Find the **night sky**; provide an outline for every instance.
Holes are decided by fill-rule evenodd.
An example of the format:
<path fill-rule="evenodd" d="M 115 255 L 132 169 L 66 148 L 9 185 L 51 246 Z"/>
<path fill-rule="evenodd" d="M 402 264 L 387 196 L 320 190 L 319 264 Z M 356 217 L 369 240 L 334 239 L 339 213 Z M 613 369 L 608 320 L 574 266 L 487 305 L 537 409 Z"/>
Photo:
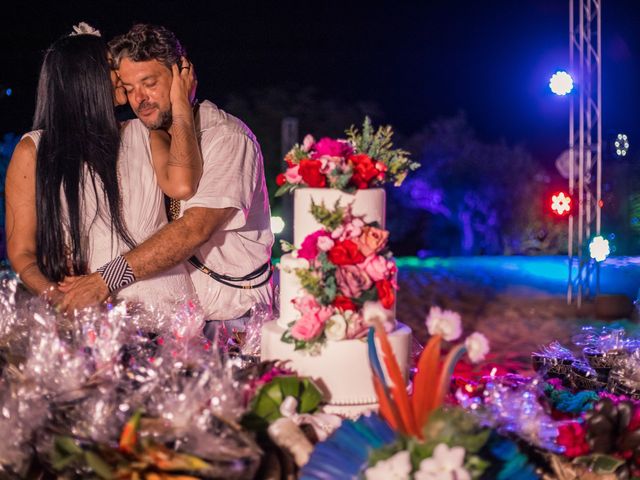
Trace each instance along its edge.
<path fill-rule="evenodd" d="M 0 88 L 11 87 L 13 95 L 0 98 L 0 133 L 28 131 L 34 109 L 35 87 L 43 49 L 78 22 L 86 21 L 99 28 L 107 39 L 126 30 L 135 22 L 161 23 L 174 30 L 187 48 L 200 76 L 199 96 L 222 104 L 227 95 L 265 86 L 316 87 L 320 95 L 351 103 L 361 100 L 377 102 L 384 113 L 382 120 L 409 134 L 438 117 L 466 110 L 471 124 L 485 140 L 521 143 L 541 159 L 551 162 L 566 147 L 568 124 L 568 101 L 550 94 L 547 85 L 551 72 L 568 65 L 568 1 L 558 0 L 506 0 L 415 2 L 306 2 L 302 1 L 222 2 L 157 1 L 148 3 L 113 1 L 90 6 L 85 2 L 14 2 L 0 8 Z M 640 122 L 635 111 L 639 104 L 640 38 L 635 27 L 640 24 L 640 3 L 636 0 L 603 0 L 603 29 L 604 137 L 608 140 L 621 130 L 630 135 L 632 155 L 636 138 L 640 146 Z"/>

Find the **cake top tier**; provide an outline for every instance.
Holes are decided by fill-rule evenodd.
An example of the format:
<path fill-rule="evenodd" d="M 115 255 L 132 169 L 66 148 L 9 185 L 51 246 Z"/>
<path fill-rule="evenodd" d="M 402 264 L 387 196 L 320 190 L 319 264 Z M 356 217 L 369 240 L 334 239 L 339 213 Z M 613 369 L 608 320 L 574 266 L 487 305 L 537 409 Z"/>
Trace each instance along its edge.
<path fill-rule="evenodd" d="M 351 205 L 352 213 L 357 216 L 363 216 L 366 223 L 377 222 L 381 228 L 385 229 L 385 209 L 386 205 L 384 189 L 378 188 L 359 190 L 352 195 L 336 189 L 316 188 L 295 189 L 294 200 L 294 246 L 299 248 L 307 236 L 323 228 L 321 224 L 315 219 L 311 212 L 312 202 L 319 205 L 323 203 L 327 208 L 333 208 L 339 200 L 340 206 Z"/>

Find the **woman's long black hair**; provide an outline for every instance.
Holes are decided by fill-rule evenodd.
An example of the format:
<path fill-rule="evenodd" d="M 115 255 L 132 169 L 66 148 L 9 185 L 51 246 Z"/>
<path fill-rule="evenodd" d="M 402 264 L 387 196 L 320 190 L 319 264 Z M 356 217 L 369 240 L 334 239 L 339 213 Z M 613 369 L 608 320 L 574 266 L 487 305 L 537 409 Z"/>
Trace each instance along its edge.
<path fill-rule="evenodd" d="M 43 131 L 37 151 L 36 177 L 37 239 L 37 263 L 41 271 L 52 281 L 61 281 L 66 275 L 87 274 L 88 253 L 81 226 L 83 197 L 85 189 L 94 189 L 98 202 L 98 215 L 110 216 L 112 230 L 130 246 L 135 246 L 120 213 L 121 202 L 117 173 L 117 160 L 120 144 L 120 134 L 114 111 L 112 87 L 106 46 L 101 37 L 84 34 L 60 38 L 46 52 L 40 73 L 33 129 Z M 66 245 L 63 223 L 67 223 L 71 245 Z M 69 212 L 65 216 L 61 203 L 61 187 Z"/>

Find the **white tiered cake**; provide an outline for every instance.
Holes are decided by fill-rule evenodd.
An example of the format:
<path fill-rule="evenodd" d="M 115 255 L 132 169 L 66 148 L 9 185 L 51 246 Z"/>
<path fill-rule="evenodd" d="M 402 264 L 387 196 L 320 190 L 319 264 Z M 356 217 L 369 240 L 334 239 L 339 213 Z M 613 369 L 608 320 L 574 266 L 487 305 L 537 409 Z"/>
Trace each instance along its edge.
<path fill-rule="evenodd" d="M 300 375 L 312 377 L 325 394 L 331 410 L 340 413 L 358 412 L 375 407 L 377 400 L 373 385 L 369 363 L 366 339 L 356 339 L 333 341 L 327 340 L 316 355 L 303 350 L 295 350 L 294 344 L 283 342 L 282 337 L 290 324 L 300 318 L 300 314 L 291 301 L 305 293 L 293 269 L 309 267 L 307 260 L 287 254 L 282 256 L 280 264 L 280 318 L 276 321 L 267 323 L 262 330 L 262 359 L 267 360 L 282 360 Z M 303 188 L 294 190 L 294 247 L 300 248 L 304 238 L 322 228 L 310 212 L 312 203 L 333 207 L 339 199 L 341 206 L 351 205 L 353 216 L 363 216 L 366 223 L 375 222 L 383 229 L 385 224 L 385 191 L 380 188 L 358 190 L 354 195 L 334 189 Z M 406 379 L 410 351 L 411 331 L 406 325 L 398 324 L 395 330 L 389 334 L 389 339 L 401 369 Z"/>

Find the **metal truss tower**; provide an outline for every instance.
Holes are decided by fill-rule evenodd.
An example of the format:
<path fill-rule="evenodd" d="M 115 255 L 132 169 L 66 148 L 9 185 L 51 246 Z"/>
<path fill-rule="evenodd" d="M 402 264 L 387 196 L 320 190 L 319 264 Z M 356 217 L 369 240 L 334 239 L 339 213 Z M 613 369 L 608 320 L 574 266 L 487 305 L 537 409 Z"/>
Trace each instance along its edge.
<path fill-rule="evenodd" d="M 569 169 L 569 191 L 572 198 L 577 201 L 578 212 L 573 209 L 569 217 L 568 244 L 569 273 L 568 278 L 567 300 L 570 304 L 575 300 L 580 308 L 583 299 L 599 292 L 599 264 L 591 259 L 587 248 L 592 236 L 600 234 L 601 226 L 602 191 L 601 187 L 602 165 L 602 67 L 601 44 L 601 0 L 569 0 L 570 18 L 570 72 L 575 80 L 577 92 L 571 95 L 570 104 L 569 149 L 570 154 Z"/>

